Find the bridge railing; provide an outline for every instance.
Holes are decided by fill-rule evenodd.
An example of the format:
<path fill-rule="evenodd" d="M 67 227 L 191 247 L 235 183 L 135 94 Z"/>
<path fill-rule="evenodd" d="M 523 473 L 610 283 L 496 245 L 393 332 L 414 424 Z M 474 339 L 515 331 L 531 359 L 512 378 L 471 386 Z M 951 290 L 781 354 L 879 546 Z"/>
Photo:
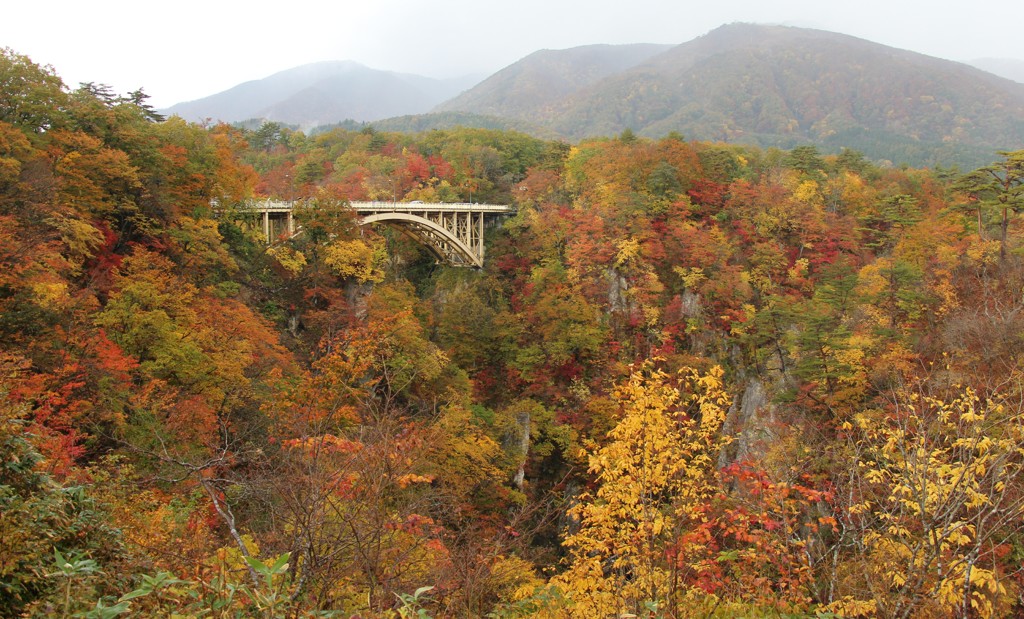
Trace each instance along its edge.
<path fill-rule="evenodd" d="M 508 205 L 479 203 L 437 203 L 415 202 L 367 201 L 352 201 L 348 206 L 353 210 L 365 212 L 386 212 L 390 211 L 413 212 L 436 212 L 440 211 L 455 212 L 479 212 L 502 213 L 515 213 L 516 207 Z M 295 210 L 297 204 L 303 204 L 299 202 L 262 199 L 249 201 L 249 206 L 259 212 L 278 212 L 282 213 Z"/>
<path fill-rule="evenodd" d="M 410 202 L 398 202 L 376 201 L 370 202 L 356 201 L 350 203 L 350 207 L 355 210 L 389 211 L 388 210 L 411 212 L 409 211 L 462 211 L 485 212 L 512 212 L 516 209 L 509 205 L 478 203 L 440 203 Z"/>
<path fill-rule="evenodd" d="M 266 211 L 279 212 L 286 212 L 294 210 L 295 201 L 282 201 L 269 199 L 254 199 L 246 201 L 246 206 L 260 212 Z"/>

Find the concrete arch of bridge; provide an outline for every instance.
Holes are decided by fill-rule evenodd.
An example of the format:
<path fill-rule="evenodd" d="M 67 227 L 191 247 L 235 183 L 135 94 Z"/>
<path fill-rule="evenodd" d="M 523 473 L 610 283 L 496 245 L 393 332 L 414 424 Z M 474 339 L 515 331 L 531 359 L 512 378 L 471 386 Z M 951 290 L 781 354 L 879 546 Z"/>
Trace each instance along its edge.
<path fill-rule="evenodd" d="M 416 233 L 416 228 L 423 228 L 443 238 L 450 248 L 464 260 L 466 264 L 482 267 L 482 257 L 476 256 L 474 252 L 458 238 L 442 226 L 428 219 L 407 213 L 391 212 L 369 215 L 363 218 L 361 223 L 365 225 L 375 223 L 386 223 L 393 224 L 407 228 L 411 228 L 410 232 L 431 249 L 440 260 L 446 259 L 442 251 L 427 239 Z"/>

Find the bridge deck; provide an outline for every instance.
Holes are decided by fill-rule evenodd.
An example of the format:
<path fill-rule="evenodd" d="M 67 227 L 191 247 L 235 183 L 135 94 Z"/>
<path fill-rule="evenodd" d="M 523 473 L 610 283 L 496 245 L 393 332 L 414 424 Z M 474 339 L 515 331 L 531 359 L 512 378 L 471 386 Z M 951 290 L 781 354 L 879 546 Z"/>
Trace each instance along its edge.
<path fill-rule="evenodd" d="M 350 207 L 360 212 L 387 212 L 391 211 L 412 212 L 478 212 L 507 213 L 515 211 L 514 207 L 506 205 L 471 203 L 433 203 L 411 202 L 351 202 Z"/>
<path fill-rule="evenodd" d="M 361 213 L 402 212 L 454 212 L 515 213 L 515 207 L 507 205 L 474 203 L 442 203 L 369 201 L 354 201 L 349 203 L 349 207 Z M 272 212 L 283 213 L 295 210 L 295 202 L 271 200 L 254 200 L 252 204 L 258 212 Z"/>

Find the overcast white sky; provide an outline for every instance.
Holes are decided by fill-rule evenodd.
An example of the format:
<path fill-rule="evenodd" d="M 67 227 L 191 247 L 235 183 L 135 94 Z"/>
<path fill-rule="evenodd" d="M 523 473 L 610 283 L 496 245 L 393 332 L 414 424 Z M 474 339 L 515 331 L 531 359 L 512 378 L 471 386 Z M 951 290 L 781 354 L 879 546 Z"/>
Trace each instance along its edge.
<path fill-rule="evenodd" d="M 84 81 L 110 84 L 119 94 L 143 87 L 157 108 L 199 98 L 299 65 L 324 60 L 353 60 L 374 68 L 441 77 L 493 72 L 539 49 L 559 49 L 595 43 L 683 43 L 724 24 L 738 21 L 803 26 L 841 32 L 880 43 L 953 60 L 991 57 L 1024 59 L 1024 0 L 516 0 L 512 2 L 469 0 L 187 0 L 158 4 L 144 0 L 7 0 L 0 9 L 0 47 L 9 47 L 38 63 L 52 65 L 70 88 Z"/>

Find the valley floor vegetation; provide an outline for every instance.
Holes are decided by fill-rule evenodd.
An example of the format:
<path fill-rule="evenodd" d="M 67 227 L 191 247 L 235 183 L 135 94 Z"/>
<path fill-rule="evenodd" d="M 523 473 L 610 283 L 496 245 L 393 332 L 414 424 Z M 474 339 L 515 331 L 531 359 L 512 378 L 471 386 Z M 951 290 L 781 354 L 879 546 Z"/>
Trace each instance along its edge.
<path fill-rule="evenodd" d="M 974 171 L 879 168 L 853 151 L 824 155 L 811 146 L 782 151 L 629 134 L 568 145 L 508 132 L 462 128 L 413 135 L 341 128 L 309 136 L 269 122 L 252 131 L 159 118 L 141 91 L 121 96 L 96 83 L 69 90 L 52 70 L 6 49 L 0 55 L 0 616 L 9 617 L 932 617 L 1006 617 L 1024 613 L 1024 418 L 1024 151 L 993 153 L 993 165 Z M 346 200 L 513 203 L 518 214 L 487 230 L 487 263 L 482 271 L 439 267 L 427 252 L 391 229 L 358 226 Z M 303 201 L 302 234 L 266 245 L 247 201 L 254 196 Z"/>

